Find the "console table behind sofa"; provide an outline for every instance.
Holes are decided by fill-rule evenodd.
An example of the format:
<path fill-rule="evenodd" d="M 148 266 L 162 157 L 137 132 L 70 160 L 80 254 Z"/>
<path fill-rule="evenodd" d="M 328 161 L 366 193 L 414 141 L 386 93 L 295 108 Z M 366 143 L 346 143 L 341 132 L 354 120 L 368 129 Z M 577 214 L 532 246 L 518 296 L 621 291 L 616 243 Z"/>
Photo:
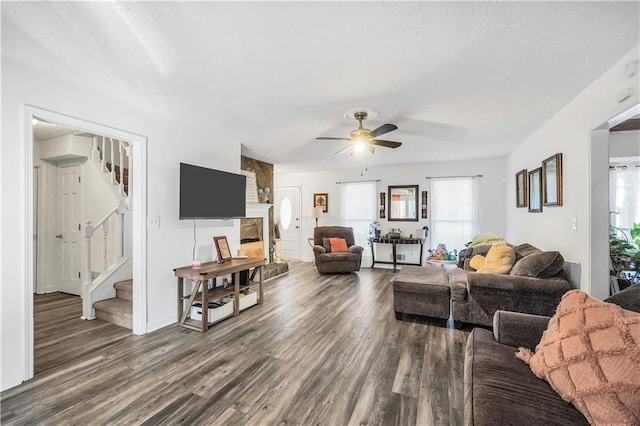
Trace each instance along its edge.
<path fill-rule="evenodd" d="M 396 265 L 409 265 L 422 266 L 422 262 L 424 239 L 420 238 L 369 238 L 369 242 L 371 247 L 372 259 L 372 267 L 374 267 L 375 263 L 388 264 L 393 264 L 393 270 L 396 271 Z M 396 246 L 399 244 L 420 244 L 420 254 L 418 263 L 413 263 L 397 262 L 397 251 Z M 392 261 L 384 261 L 376 260 L 375 257 L 374 243 L 383 244 L 392 244 Z"/>

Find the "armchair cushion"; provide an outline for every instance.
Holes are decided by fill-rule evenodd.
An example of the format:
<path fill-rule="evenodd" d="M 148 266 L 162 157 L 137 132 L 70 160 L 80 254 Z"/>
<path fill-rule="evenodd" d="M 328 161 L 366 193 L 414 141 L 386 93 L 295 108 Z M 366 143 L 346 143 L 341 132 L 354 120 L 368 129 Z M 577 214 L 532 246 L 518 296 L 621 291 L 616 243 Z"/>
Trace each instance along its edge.
<path fill-rule="evenodd" d="M 560 253 L 556 251 L 550 251 L 544 252 L 533 253 L 520 259 L 513 267 L 510 273 L 512 275 L 522 276 L 536 278 L 550 278 L 555 276 L 563 269 L 564 263 L 564 259 Z"/>
<path fill-rule="evenodd" d="M 332 253 L 340 253 L 349 252 L 349 250 L 345 239 L 343 238 L 329 238 Z"/>

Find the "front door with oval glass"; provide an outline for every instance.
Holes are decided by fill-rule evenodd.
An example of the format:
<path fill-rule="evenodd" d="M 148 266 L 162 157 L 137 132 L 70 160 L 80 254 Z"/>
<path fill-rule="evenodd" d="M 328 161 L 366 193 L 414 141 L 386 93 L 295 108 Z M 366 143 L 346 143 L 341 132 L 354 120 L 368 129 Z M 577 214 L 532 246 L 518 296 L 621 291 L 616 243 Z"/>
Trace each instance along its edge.
<path fill-rule="evenodd" d="M 275 189 L 275 203 L 274 220 L 279 223 L 280 239 L 280 254 L 283 259 L 300 259 L 300 238 L 301 234 L 300 229 L 300 187 L 279 187 Z"/>

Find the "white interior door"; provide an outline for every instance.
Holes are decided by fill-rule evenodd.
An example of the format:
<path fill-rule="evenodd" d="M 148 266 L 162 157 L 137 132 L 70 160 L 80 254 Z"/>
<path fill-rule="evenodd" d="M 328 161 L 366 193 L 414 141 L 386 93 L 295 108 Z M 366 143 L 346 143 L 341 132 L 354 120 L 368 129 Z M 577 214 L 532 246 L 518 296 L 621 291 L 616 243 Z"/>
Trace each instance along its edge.
<path fill-rule="evenodd" d="M 59 291 L 76 295 L 80 295 L 81 285 L 80 277 L 81 241 L 81 197 L 80 166 L 72 166 L 68 167 L 59 167 L 57 184 L 58 188 L 58 232 L 55 237 L 59 240 L 59 271 L 60 275 L 58 285 Z"/>
<path fill-rule="evenodd" d="M 300 204 L 300 187 L 281 187 L 275 189 L 275 220 L 279 222 L 281 240 L 280 244 L 281 256 L 286 259 L 300 259 L 300 242 L 301 230 L 300 213 L 301 209 Z"/>

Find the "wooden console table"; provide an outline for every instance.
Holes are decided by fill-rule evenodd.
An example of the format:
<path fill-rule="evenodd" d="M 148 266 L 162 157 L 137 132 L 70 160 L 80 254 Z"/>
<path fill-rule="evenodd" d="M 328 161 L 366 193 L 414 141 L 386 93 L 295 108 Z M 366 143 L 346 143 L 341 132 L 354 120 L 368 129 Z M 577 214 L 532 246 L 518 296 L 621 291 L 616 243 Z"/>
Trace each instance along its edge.
<path fill-rule="evenodd" d="M 211 324 L 208 320 L 208 302 L 215 299 L 233 296 L 233 314 L 220 319 L 216 322 L 229 317 L 239 315 L 240 311 L 239 301 L 240 297 L 240 281 L 239 272 L 253 268 L 259 268 L 257 303 L 262 305 L 263 299 L 263 268 L 265 264 L 265 259 L 260 257 L 250 257 L 245 259 L 234 259 L 224 263 L 210 262 L 202 264 L 201 268 L 197 269 L 187 266 L 174 269 L 178 287 L 178 325 L 190 329 L 202 332 L 206 332 Z M 209 280 L 222 276 L 228 274 L 233 274 L 233 287 L 224 288 L 220 287 L 209 290 L 208 286 Z M 202 321 L 190 319 L 191 308 L 196 303 L 201 303 L 202 309 Z M 184 296 L 184 278 L 194 281 L 190 296 Z"/>
<path fill-rule="evenodd" d="M 393 264 L 393 271 L 396 272 L 396 265 L 409 265 L 422 266 L 422 262 L 424 239 L 420 238 L 369 238 L 372 256 L 372 269 L 376 263 L 389 264 Z M 397 262 L 396 256 L 397 252 L 396 247 L 399 244 L 420 244 L 420 254 L 418 263 L 413 263 Z M 392 255 L 393 261 L 376 261 L 375 256 L 374 243 L 385 244 L 392 244 Z"/>

